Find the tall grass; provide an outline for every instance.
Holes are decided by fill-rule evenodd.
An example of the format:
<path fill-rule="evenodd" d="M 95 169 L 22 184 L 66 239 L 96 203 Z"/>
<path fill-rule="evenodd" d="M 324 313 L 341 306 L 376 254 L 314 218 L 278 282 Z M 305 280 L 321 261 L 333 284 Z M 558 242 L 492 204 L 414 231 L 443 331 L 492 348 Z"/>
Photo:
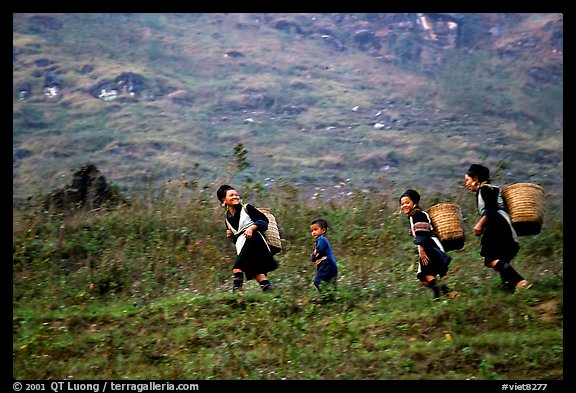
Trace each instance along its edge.
<path fill-rule="evenodd" d="M 225 235 L 224 212 L 215 199 L 215 186 L 188 188 L 185 182 L 177 182 L 162 189 L 143 193 L 121 207 L 71 214 L 45 212 L 33 205 L 14 207 L 13 234 L 13 370 L 16 379 L 421 379 L 563 379 L 562 219 L 548 211 L 542 235 L 522 239 L 522 251 L 513 264 L 535 284 L 533 290 L 513 296 L 500 291 L 498 278 L 481 264 L 476 238 L 469 238 L 464 249 L 452 252 L 453 262 L 446 282 L 461 293 L 458 298 L 434 303 L 428 289 L 420 287 L 415 277 L 416 250 L 407 231 L 406 218 L 398 213 L 396 197 L 386 192 L 356 192 L 337 201 L 302 201 L 299 188 L 285 183 L 268 189 L 257 183 L 245 184 L 240 190 L 245 201 L 273 209 L 286 247 L 278 256 L 279 268 L 268 275 L 275 288 L 272 293 L 264 293 L 250 280 L 243 295 L 231 294 L 231 266 L 236 251 Z M 314 243 L 307 230 L 310 220 L 322 216 L 332 225 L 328 233 L 340 270 L 336 299 L 324 303 L 312 283 L 314 268 L 308 258 Z"/>

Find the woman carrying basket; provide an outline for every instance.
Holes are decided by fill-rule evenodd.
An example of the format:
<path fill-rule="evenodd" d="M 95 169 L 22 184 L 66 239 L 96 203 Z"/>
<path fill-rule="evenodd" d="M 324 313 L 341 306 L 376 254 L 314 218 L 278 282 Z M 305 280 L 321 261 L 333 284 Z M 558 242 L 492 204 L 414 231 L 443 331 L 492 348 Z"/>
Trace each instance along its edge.
<path fill-rule="evenodd" d="M 437 281 L 436 276 L 444 277 L 447 273 L 448 267 L 451 261 L 451 257 L 446 254 L 442 245 L 438 239 L 434 236 L 432 226 L 428 215 L 419 206 L 420 197 L 419 193 L 412 189 L 408 189 L 401 195 L 399 199 L 401 210 L 408 215 L 410 224 L 410 234 L 414 236 L 414 243 L 418 245 L 419 259 L 419 263 L 417 277 L 423 286 L 430 288 L 434 293 L 434 301 L 439 300 L 443 294 L 452 299 L 458 295 L 457 291 L 452 291 L 443 283 Z"/>
<path fill-rule="evenodd" d="M 511 291 L 530 288 L 532 285 L 527 281 L 509 264 L 519 251 L 519 243 L 514 229 L 508 214 L 504 209 L 503 201 L 498 187 L 490 184 L 490 173 L 488 168 L 478 164 L 472 164 L 464 175 L 466 188 L 471 191 L 476 193 L 476 203 L 480 219 L 473 229 L 473 235 L 481 236 L 481 248 L 480 255 L 484 257 L 484 263 L 486 267 L 490 267 L 499 272 L 504 286 Z"/>
<path fill-rule="evenodd" d="M 269 291 L 272 287 L 266 276 L 268 272 L 275 270 L 278 266 L 272 255 L 271 251 L 263 236 L 262 232 L 268 229 L 268 219 L 266 215 L 250 204 L 242 205 L 238 192 L 232 187 L 228 185 L 221 185 L 217 191 L 217 196 L 223 207 L 227 208 L 226 217 L 227 237 L 232 239 L 236 246 L 237 257 L 233 266 L 233 292 L 241 290 L 245 274 L 247 280 L 256 279 L 263 291 Z"/>

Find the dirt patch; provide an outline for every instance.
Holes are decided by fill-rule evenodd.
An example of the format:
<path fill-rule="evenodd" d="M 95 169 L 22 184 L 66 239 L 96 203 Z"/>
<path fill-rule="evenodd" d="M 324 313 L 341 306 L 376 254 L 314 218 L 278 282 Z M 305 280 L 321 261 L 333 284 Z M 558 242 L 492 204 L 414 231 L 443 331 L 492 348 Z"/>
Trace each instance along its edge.
<path fill-rule="evenodd" d="M 543 302 L 533 307 L 535 311 L 540 314 L 540 319 L 544 321 L 551 321 L 555 320 L 558 308 L 558 299 L 551 299 Z"/>

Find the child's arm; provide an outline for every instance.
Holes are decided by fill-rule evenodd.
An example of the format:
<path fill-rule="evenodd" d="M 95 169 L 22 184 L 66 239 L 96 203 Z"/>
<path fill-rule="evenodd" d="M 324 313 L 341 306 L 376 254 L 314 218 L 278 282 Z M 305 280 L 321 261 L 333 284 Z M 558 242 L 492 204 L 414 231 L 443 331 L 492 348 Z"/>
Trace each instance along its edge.
<path fill-rule="evenodd" d="M 315 247 L 313 253 L 310 255 L 310 259 L 317 265 L 323 261 L 327 259 L 327 256 L 320 256 L 320 253 L 317 252 L 317 247 Z"/>
<path fill-rule="evenodd" d="M 316 246 L 315 250 L 318 255 L 327 255 L 328 243 L 325 237 L 321 236 L 316 241 Z"/>
<path fill-rule="evenodd" d="M 320 237 L 316 240 L 316 244 L 314 250 L 314 251 L 311 255 L 311 260 L 317 264 L 327 259 L 327 253 L 328 243 L 324 237 Z"/>
<path fill-rule="evenodd" d="M 317 247 L 318 246 L 318 242 L 316 240 L 315 246 L 313 251 L 310 255 L 310 259 L 313 261 L 320 257 L 320 253 L 319 255 Z"/>

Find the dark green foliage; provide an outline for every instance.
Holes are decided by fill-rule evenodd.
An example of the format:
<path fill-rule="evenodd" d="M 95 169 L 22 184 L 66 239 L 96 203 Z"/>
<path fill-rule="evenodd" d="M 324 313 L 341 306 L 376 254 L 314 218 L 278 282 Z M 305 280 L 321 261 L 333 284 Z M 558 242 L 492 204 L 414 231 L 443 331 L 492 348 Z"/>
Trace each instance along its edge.
<path fill-rule="evenodd" d="M 249 164 L 246 157 L 247 157 L 248 152 L 246 148 L 244 147 L 243 143 L 240 143 L 234 147 L 233 154 L 235 160 L 236 166 L 237 171 L 241 171 L 249 167 Z"/>

